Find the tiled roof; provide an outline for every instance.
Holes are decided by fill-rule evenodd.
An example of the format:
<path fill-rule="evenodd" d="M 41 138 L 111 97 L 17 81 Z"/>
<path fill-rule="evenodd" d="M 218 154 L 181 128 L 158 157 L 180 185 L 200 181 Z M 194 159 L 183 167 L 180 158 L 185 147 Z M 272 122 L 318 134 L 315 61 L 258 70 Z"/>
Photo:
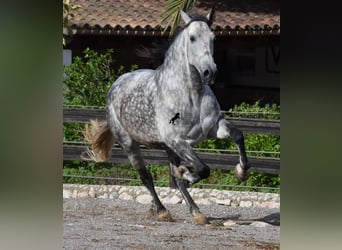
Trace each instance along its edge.
<path fill-rule="evenodd" d="M 71 0 L 70 4 L 80 4 L 82 7 L 74 11 L 74 17 L 69 18 L 74 30 L 79 34 L 100 34 L 131 35 L 161 35 L 161 31 L 165 28 L 166 22 L 160 23 L 160 15 L 164 9 L 166 0 L 85 0 Z M 189 13 L 207 14 L 212 6 L 213 2 L 216 2 L 215 13 L 212 28 L 216 35 L 231 35 L 276 34 L 280 34 L 280 0 L 221 0 L 216 1 L 204 0 L 198 0 Z"/>

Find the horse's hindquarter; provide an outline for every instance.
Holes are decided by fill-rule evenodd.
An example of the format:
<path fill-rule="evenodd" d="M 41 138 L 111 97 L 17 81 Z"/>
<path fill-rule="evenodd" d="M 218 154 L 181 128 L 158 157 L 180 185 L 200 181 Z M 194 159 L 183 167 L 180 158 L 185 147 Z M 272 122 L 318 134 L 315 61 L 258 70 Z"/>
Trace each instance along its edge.
<path fill-rule="evenodd" d="M 160 141 L 159 134 L 156 128 L 155 117 L 154 97 L 156 96 L 156 88 L 153 75 L 154 70 L 136 70 L 136 71 L 124 74 L 119 78 L 117 80 L 113 85 L 107 96 L 108 117 L 113 120 L 121 125 L 115 124 L 118 129 L 124 130 L 134 140 L 142 144 L 157 143 Z"/>

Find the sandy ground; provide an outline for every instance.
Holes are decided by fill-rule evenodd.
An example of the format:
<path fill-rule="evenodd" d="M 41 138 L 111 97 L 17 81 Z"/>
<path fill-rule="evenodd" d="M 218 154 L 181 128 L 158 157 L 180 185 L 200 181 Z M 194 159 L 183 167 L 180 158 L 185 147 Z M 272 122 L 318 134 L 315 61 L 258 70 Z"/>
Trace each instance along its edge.
<path fill-rule="evenodd" d="M 159 222 L 149 213 L 150 205 L 145 205 L 132 201 L 127 201 L 115 199 L 83 198 L 76 199 L 64 199 L 63 203 L 64 215 L 64 226 L 63 237 L 64 249 L 192 249 L 280 249 L 280 210 L 278 209 L 232 207 L 220 205 L 200 206 L 201 212 L 209 217 L 210 225 L 196 225 L 186 205 L 180 204 L 173 205 L 165 204 L 175 222 Z"/>

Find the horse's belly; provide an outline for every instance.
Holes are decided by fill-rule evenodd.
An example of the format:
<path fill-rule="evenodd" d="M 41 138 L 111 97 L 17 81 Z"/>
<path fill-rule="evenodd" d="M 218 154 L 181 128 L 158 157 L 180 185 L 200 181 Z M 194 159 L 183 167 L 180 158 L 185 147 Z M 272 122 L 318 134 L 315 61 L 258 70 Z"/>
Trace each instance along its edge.
<path fill-rule="evenodd" d="M 139 102 L 138 104 L 133 101 L 123 104 L 121 109 L 120 116 L 120 121 L 123 125 L 125 129 L 131 136 L 135 140 L 141 143 L 151 143 L 159 141 L 159 134 L 156 127 L 154 119 L 154 108 L 149 103 Z"/>

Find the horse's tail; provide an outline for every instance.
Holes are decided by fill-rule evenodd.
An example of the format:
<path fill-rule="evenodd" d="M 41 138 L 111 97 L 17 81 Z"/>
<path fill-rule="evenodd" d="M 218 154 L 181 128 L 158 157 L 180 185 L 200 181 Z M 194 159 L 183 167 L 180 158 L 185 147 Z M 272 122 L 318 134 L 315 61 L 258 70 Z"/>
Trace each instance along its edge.
<path fill-rule="evenodd" d="M 100 162 L 108 160 L 111 154 L 111 148 L 114 143 L 114 139 L 113 135 L 110 130 L 108 123 L 105 121 L 100 122 L 96 120 L 91 120 L 90 123 L 85 126 L 84 136 L 85 140 L 91 143 L 91 149 L 89 148 L 81 154 L 81 158 L 85 160 L 89 160 L 97 162 Z"/>

